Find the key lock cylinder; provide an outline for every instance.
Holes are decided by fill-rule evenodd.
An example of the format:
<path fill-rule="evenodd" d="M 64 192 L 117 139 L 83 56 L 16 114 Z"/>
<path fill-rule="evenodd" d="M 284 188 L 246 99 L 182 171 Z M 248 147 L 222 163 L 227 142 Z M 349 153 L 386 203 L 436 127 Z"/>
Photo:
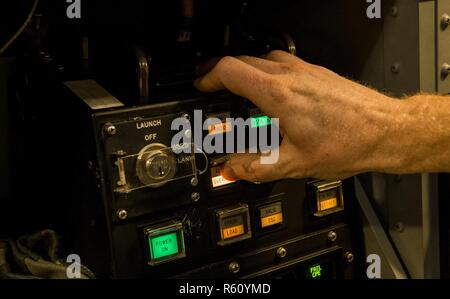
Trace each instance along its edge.
<path fill-rule="evenodd" d="M 146 146 L 139 152 L 136 163 L 136 173 L 141 183 L 147 186 L 155 188 L 159 187 L 170 181 L 175 177 L 176 171 L 176 159 L 172 151 L 164 145 L 159 143 L 155 143 Z"/>

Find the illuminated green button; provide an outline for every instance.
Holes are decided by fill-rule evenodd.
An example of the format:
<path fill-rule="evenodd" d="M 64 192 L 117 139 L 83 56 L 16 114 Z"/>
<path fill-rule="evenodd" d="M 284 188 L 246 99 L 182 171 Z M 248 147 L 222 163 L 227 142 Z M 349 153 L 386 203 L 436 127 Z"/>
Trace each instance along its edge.
<path fill-rule="evenodd" d="M 154 227 L 146 228 L 144 232 L 147 238 L 149 254 L 149 259 L 148 264 L 153 266 L 162 263 L 185 257 L 184 239 L 182 225 L 179 221 L 175 223 L 172 222 Z"/>
<path fill-rule="evenodd" d="M 317 264 L 309 267 L 309 271 L 310 277 L 314 279 L 323 277 L 322 276 L 322 270 L 323 270 L 321 265 L 319 264 Z"/>
<path fill-rule="evenodd" d="M 159 236 L 151 238 L 151 247 L 152 259 L 158 259 L 169 256 L 174 254 L 178 254 L 178 239 L 177 234 L 176 232 L 168 234 Z"/>
<path fill-rule="evenodd" d="M 265 115 L 261 115 L 263 116 L 252 117 L 251 120 L 251 128 L 255 128 L 267 126 L 273 123 L 270 117 Z"/>

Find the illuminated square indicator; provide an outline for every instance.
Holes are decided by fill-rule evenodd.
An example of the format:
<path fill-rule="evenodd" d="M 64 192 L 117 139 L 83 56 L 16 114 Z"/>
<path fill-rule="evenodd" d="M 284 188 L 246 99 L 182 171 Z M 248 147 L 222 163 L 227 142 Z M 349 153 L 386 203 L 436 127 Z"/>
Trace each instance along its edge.
<path fill-rule="evenodd" d="M 232 131 L 232 126 L 230 122 L 223 122 L 225 123 L 220 123 L 212 124 L 208 126 L 208 134 L 211 135 L 227 133 Z"/>
<path fill-rule="evenodd" d="M 148 253 L 149 259 L 148 264 L 153 266 L 162 263 L 185 257 L 184 238 L 182 224 L 178 222 L 176 223 L 172 223 L 162 226 L 147 228 L 144 232 L 147 238 L 149 254 Z"/>
<path fill-rule="evenodd" d="M 248 206 L 245 204 L 241 204 L 233 208 L 216 211 L 216 214 L 219 232 L 219 236 L 218 245 L 225 245 L 236 242 L 244 240 L 251 237 L 251 233 Z"/>
<path fill-rule="evenodd" d="M 232 216 L 222 219 L 222 235 L 224 240 L 243 235 L 245 233 L 244 224 L 244 216 L 241 214 L 233 216 Z"/>
<path fill-rule="evenodd" d="M 178 253 L 178 240 L 177 233 L 176 232 L 154 237 L 151 238 L 151 247 L 152 259 L 158 259 L 173 255 Z"/>
<path fill-rule="evenodd" d="M 335 275 L 335 268 L 334 263 L 331 259 L 327 261 L 323 261 L 316 263 L 311 264 L 306 266 L 305 269 L 306 278 L 311 279 L 319 280 L 336 278 Z"/>
<path fill-rule="evenodd" d="M 344 205 L 342 185 L 342 181 L 321 181 L 313 184 L 315 189 L 315 194 L 314 198 L 315 202 L 315 209 L 314 216 L 323 216 L 340 211 L 344 209 Z"/>
<path fill-rule="evenodd" d="M 338 200 L 337 200 L 340 191 L 339 188 L 332 188 L 332 189 L 321 191 L 318 192 L 318 211 L 320 212 L 336 208 L 338 205 Z"/>
<path fill-rule="evenodd" d="M 235 182 L 235 180 L 229 180 L 223 177 L 221 173 L 221 168 L 219 167 L 214 167 L 212 168 L 211 169 L 211 177 L 212 187 L 214 188 L 227 185 Z"/>
<path fill-rule="evenodd" d="M 232 123 L 226 120 L 230 118 L 230 112 L 222 112 L 224 113 L 212 114 L 208 114 L 206 115 L 207 119 L 206 120 L 208 130 L 208 134 L 211 135 L 227 133 L 232 131 Z"/>
<path fill-rule="evenodd" d="M 259 116 L 253 117 L 251 119 L 251 128 L 255 128 L 267 126 L 272 124 L 272 121 L 270 117 L 265 115 L 261 115 L 263 116 Z"/>
<path fill-rule="evenodd" d="M 322 272 L 323 270 L 321 265 L 319 264 L 315 264 L 317 265 L 310 266 L 309 269 L 309 277 L 313 279 L 317 279 L 322 277 L 323 273 Z"/>
<path fill-rule="evenodd" d="M 322 211 L 332 209 L 337 207 L 338 205 L 337 199 L 336 197 L 332 197 L 332 198 L 325 199 L 320 201 L 319 204 L 319 211 Z"/>
<path fill-rule="evenodd" d="M 264 206 L 259 208 L 261 223 L 261 227 L 264 228 L 276 225 L 282 224 L 283 220 L 282 206 L 281 202 L 277 202 L 269 205 Z"/>

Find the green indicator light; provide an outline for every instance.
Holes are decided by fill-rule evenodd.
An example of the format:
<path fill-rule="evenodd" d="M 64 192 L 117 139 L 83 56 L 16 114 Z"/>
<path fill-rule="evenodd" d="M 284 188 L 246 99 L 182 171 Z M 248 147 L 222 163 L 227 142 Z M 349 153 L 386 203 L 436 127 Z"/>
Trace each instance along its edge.
<path fill-rule="evenodd" d="M 272 122 L 271 117 L 263 115 L 265 116 L 252 117 L 251 120 L 251 128 L 255 128 L 267 126 L 273 123 Z"/>
<path fill-rule="evenodd" d="M 179 253 L 178 244 L 178 237 L 176 232 L 158 236 L 150 238 L 149 240 L 151 251 L 151 259 L 158 259 L 173 255 Z"/>
<path fill-rule="evenodd" d="M 322 268 L 320 264 L 316 264 L 318 265 L 314 265 L 309 268 L 309 273 L 310 271 L 311 278 L 320 278 L 322 275 Z"/>

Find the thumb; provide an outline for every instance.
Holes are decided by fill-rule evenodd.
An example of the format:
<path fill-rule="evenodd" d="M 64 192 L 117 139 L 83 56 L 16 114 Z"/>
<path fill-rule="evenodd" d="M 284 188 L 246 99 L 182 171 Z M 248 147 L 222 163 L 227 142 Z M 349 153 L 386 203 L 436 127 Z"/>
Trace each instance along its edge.
<path fill-rule="evenodd" d="M 236 154 L 232 155 L 222 168 L 222 175 L 225 179 L 232 180 L 240 179 L 256 183 L 260 183 L 277 180 L 285 177 L 285 173 L 281 170 L 286 169 L 281 165 L 284 163 L 282 159 L 278 159 L 274 164 L 265 164 L 261 163 L 261 159 L 265 156 L 262 154 L 252 154 L 245 153 L 241 154 Z"/>

